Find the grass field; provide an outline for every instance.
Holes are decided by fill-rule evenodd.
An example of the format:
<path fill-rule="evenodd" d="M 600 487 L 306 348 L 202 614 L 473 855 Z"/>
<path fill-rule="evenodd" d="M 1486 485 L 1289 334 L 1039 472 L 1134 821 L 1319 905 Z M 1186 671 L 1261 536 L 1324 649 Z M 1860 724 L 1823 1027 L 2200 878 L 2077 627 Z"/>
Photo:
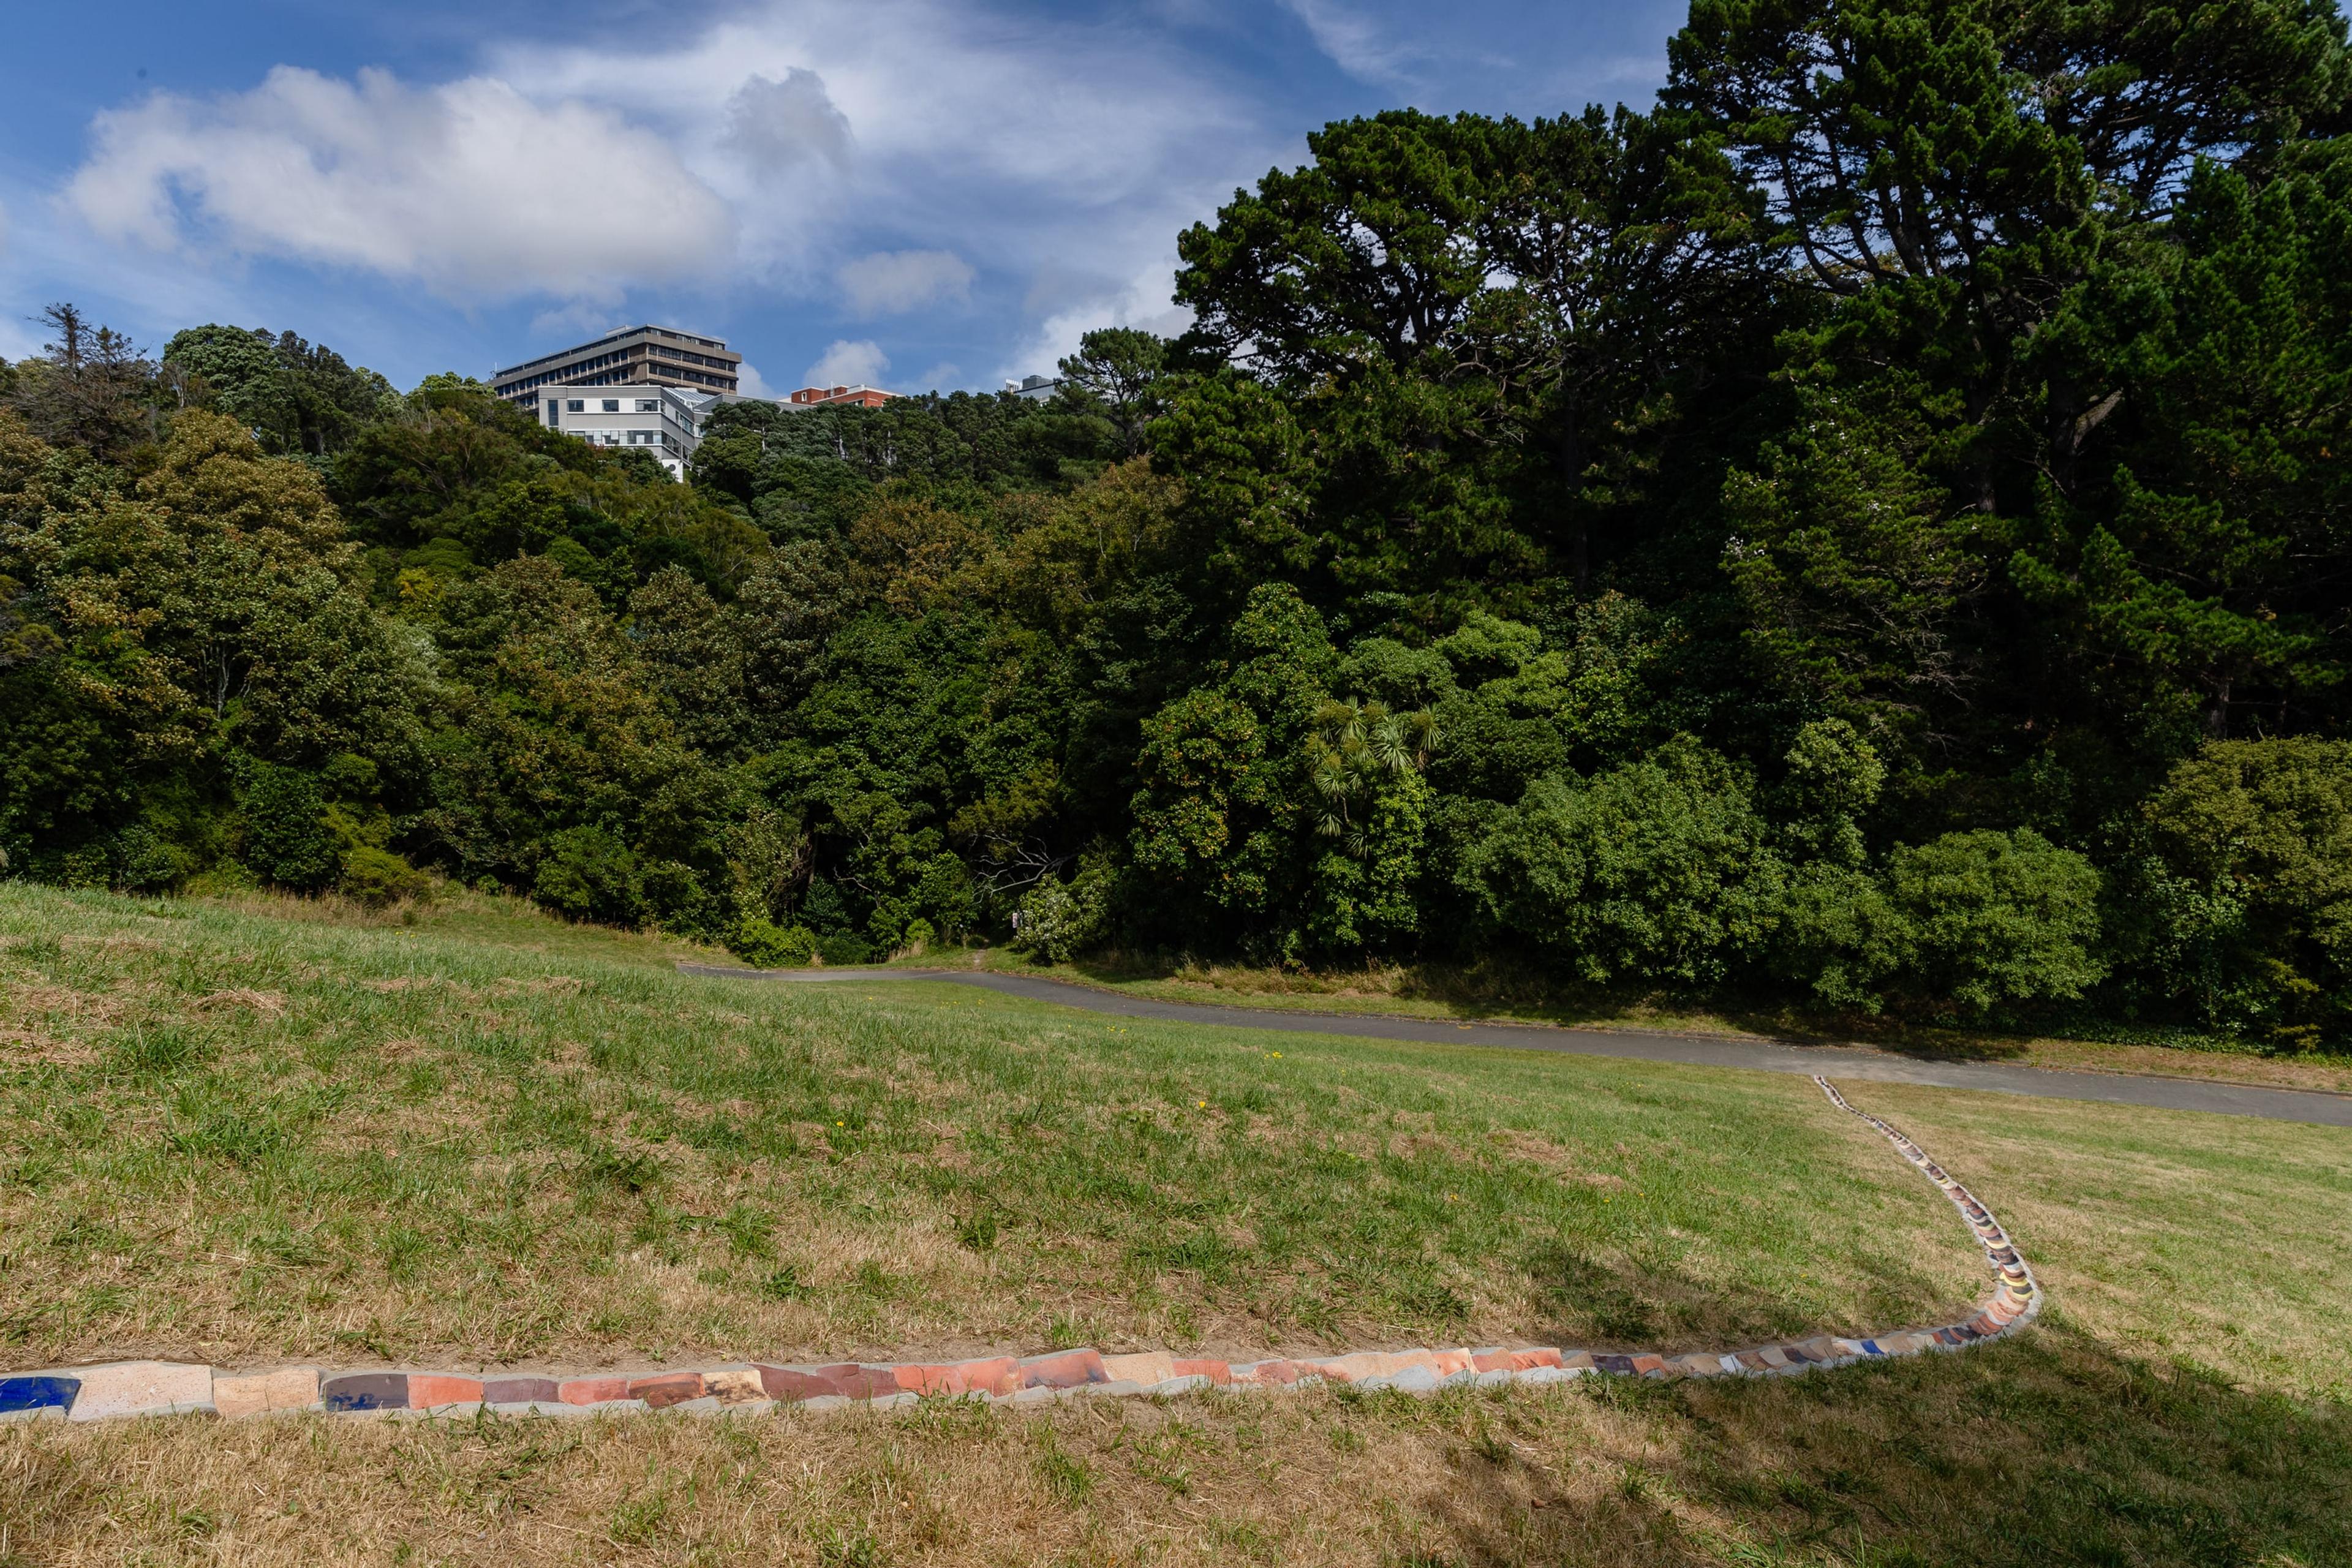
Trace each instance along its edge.
<path fill-rule="evenodd" d="M 1674 1348 L 1937 1319 L 1974 1296 L 1981 1265 L 1935 1191 L 1802 1080 L 1667 1066 L 1116 1020 L 918 982 L 756 987 L 674 975 L 675 944 L 554 924 L 493 900 L 457 899 L 409 922 L 298 904 L 162 904 L 3 885 L 0 922 L 0 1367 L 146 1353 L 241 1366 L 287 1360 L 557 1366 L 1169 1346 L 1227 1355 L 1496 1340 Z M 1768 1384 L 1580 1385 L 1414 1401 L 1375 1394 L 713 1421 L 0 1427 L 0 1563 L 89 1562 L 1536 1563 L 2352 1563 L 2352 1140 L 2339 1131 L 1870 1084 L 1856 1100 L 1907 1129 L 1995 1205 L 2053 1293 L 2042 1328 L 1988 1351 Z"/>
<path fill-rule="evenodd" d="M 1379 964 L 1341 971 L 1297 971 L 1114 953 L 1066 964 L 1034 964 L 1010 952 L 990 952 L 982 962 L 1008 972 L 1045 974 L 1157 1000 L 1342 1014 L 1527 1022 L 1567 1026 L 1751 1036 L 1798 1043 L 1849 1043 L 1930 1058 L 2007 1062 L 2056 1068 L 2164 1075 L 2352 1093 L 2352 1057 L 2321 1052 L 2280 1052 L 2252 1042 L 2178 1030 L 2150 1031 L 2147 1040 L 2075 1038 L 1922 1026 L 1858 1015 L 1830 1018 L 1789 1008 L 1712 1008 L 1674 998 L 1631 999 L 1561 987 L 1516 965 Z"/>

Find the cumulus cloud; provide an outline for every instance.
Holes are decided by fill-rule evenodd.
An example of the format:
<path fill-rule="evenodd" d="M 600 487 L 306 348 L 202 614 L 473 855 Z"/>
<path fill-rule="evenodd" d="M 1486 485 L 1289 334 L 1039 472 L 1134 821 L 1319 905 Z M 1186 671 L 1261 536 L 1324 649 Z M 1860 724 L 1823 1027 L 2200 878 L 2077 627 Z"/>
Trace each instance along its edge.
<path fill-rule="evenodd" d="M 1304 24 L 1318 48 L 1349 75 L 1370 83 L 1391 84 L 1401 82 L 1400 63 L 1402 52 L 1384 37 L 1377 25 L 1333 0 L 1281 0 L 1282 5 Z"/>
<path fill-rule="evenodd" d="M 747 79 L 728 101 L 723 144 L 766 171 L 786 168 L 814 158 L 839 166 L 846 163 L 852 142 L 849 121 L 831 98 L 820 75 L 803 67 L 788 67 L 780 81 L 756 73 Z"/>
<path fill-rule="evenodd" d="M 568 47 L 515 44 L 490 55 L 490 68 L 533 97 L 604 102 L 664 131 L 741 216 L 744 272 L 803 299 L 830 293 L 874 314 L 891 308 L 886 296 L 861 301 L 841 277 L 845 262 L 871 251 L 904 256 L 908 235 L 925 251 L 953 237 L 954 257 L 973 270 L 972 292 L 1003 279 L 1018 288 L 1041 266 L 1117 290 L 1181 228 L 1293 149 L 1294 132 L 1268 131 L 1269 108 L 1221 69 L 1176 47 L 1140 14 L 1086 23 L 950 0 L 794 0 L 730 7 L 709 27 L 650 49 L 587 37 Z M 842 157 L 789 153 L 809 146 L 846 149 Z"/>
<path fill-rule="evenodd" d="M 859 316 L 898 314 L 949 300 L 968 299 L 975 273 L 971 266 L 949 250 L 907 250 L 874 253 L 846 263 L 836 271 L 836 279 L 852 310 Z"/>
<path fill-rule="evenodd" d="M 485 76 L 415 89 L 377 69 L 347 80 L 279 66 L 253 90 L 203 100 L 163 94 L 95 118 L 92 153 L 66 187 L 65 201 L 100 237 L 181 254 L 213 249 L 368 269 L 467 303 L 545 293 L 569 299 L 615 300 L 627 286 L 706 275 L 735 248 L 735 219 L 720 196 L 686 167 L 669 142 L 604 105 L 562 97 L 535 101 L 505 80 Z"/>
<path fill-rule="evenodd" d="M 783 392 L 770 385 L 756 367 L 747 360 L 738 366 L 738 390 L 740 395 L 748 397 L 773 399 L 784 395 Z"/>
<path fill-rule="evenodd" d="M 1190 310 L 1171 304 L 1176 258 L 1165 255 L 1143 267 L 1123 283 L 1073 288 L 1023 340 L 1002 368 L 1002 378 L 1015 379 L 1032 374 L 1054 374 L 1060 360 L 1075 353 L 1085 331 L 1109 325 L 1135 328 L 1164 337 L 1179 336 L 1193 323 Z"/>
<path fill-rule="evenodd" d="M 878 344 L 870 340 L 838 340 L 830 344 L 822 357 L 810 366 L 805 374 L 805 385 L 825 387 L 839 385 L 878 385 L 890 362 Z"/>

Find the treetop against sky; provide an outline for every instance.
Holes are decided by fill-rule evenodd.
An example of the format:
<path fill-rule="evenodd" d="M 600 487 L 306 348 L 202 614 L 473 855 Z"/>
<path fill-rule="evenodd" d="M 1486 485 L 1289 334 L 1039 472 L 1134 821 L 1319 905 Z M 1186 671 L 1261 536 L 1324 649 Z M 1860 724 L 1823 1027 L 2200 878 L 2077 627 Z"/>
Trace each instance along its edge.
<path fill-rule="evenodd" d="M 1684 18 L 1679 0 L 1608 5 L 1475 0 L 1433 14 L 1395 0 L 1159 0 L 1129 6 L 1052 0 L 761 0 L 591 1 L 552 11 L 426 0 L 390 14 L 353 4 L 238 4 L 194 11 L 140 0 L 118 12 L 102 47 L 68 10 L 16 17 L 0 85 L 0 358 L 33 353 L 38 303 L 68 297 L 153 344 L 193 321 L 335 327 L 337 342 L 404 387 L 445 368 L 478 374 L 618 325 L 656 319 L 723 335 L 748 353 L 746 391 L 859 380 L 907 390 L 979 388 L 1053 365 L 1085 329 L 1116 321 L 1172 331 L 1176 234 L 1273 165 L 1300 162 L 1307 131 L 1331 119 L 1401 105 L 1549 115 L 1595 100 L 1645 101 L 1665 75 L 1665 37 Z"/>

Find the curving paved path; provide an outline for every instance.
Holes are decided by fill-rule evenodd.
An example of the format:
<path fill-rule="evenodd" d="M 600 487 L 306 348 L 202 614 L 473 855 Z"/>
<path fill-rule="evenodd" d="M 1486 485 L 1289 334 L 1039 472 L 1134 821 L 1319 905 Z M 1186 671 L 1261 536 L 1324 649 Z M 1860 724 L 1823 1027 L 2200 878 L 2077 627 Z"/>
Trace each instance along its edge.
<path fill-rule="evenodd" d="M 1449 1387 L 1555 1383 L 1595 1373 L 1654 1377 L 1771 1375 L 1969 1347 L 2003 1337 L 2037 1317 L 2044 1296 L 2015 1245 L 1975 1196 L 1894 1127 L 1850 1105 L 1826 1078 L 1814 1077 L 1830 1103 L 1872 1125 L 1957 1207 L 1990 1268 L 1992 1289 L 1970 1318 L 1958 1323 L 1854 1338 L 1827 1335 L 1722 1352 L 1596 1352 L 1551 1346 L 1418 1349 L 1238 1363 L 1159 1352 L 1108 1356 L 1089 1348 L 1027 1358 L 1003 1356 L 946 1363 L 730 1364 L 704 1369 L 563 1377 L 545 1373 L 284 1368 L 237 1374 L 203 1364 L 145 1361 L 48 1370 L 0 1379 L 0 1419 L 105 1420 L 194 1414 L 241 1416 L 314 1411 L 337 1415 L 573 1415 L 665 1410 L 751 1414 L 784 1405 L 823 1411 L 858 1402 L 888 1407 L 930 1395 L 1027 1404 L 1080 1395 L 1174 1395 L 1213 1387 L 1272 1394 L 1330 1382 L 1423 1394 Z"/>
<path fill-rule="evenodd" d="M 1843 1079 L 1893 1082 L 2352 1127 L 2352 1096 L 2181 1079 L 1959 1061 L 1924 1060 L 1860 1047 L 1796 1046 L 1753 1038 L 1725 1038 L 1519 1024 L 1465 1023 L 1370 1015 L 1335 1014 L 1159 1001 L 1045 977 L 968 970 L 855 969 L 760 970 L 680 963 L 678 970 L 687 974 L 792 983 L 906 980 L 944 981 L 1115 1016 L 1374 1039 L 1465 1044 L 1809 1075 L 1829 1072 Z"/>

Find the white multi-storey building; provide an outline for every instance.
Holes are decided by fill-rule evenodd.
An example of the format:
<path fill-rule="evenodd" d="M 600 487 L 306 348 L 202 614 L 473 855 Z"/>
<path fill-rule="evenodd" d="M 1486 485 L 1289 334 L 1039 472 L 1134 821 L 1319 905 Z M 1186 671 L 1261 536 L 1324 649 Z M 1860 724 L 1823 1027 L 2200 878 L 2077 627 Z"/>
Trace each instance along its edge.
<path fill-rule="evenodd" d="M 722 400 L 719 395 L 651 384 L 620 385 L 550 385 L 537 388 L 540 416 L 546 426 L 602 447 L 627 447 L 646 449 L 677 478 L 684 479 L 686 464 L 698 445 L 705 418 Z"/>

